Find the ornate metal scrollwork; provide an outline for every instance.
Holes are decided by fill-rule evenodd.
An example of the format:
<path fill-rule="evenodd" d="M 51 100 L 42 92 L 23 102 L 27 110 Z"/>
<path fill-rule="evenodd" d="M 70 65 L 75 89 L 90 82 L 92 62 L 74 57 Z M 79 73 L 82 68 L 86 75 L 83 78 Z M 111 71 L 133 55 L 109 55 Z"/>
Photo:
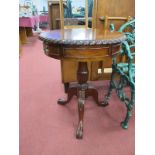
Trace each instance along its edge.
<path fill-rule="evenodd" d="M 135 19 L 134 19 L 130 21 L 121 26 L 119 30 L 117 31 L 122 32 L 124 32 L 127 38 L 127 40 L 122 42 L 122 47 L 120 53 L 120 55 L 125 55 L 127 58 L 127 62 L 117 62 L 117 61 L 116 57 L 113 57 L 112 72 L 109 89 L 108 92 L 105 97 L 104 100 L 105 103 L 108 103 L 109 100 L 111 95 L 112 90 L 115 89 L 116 91 L 117 96 L 119 97 L 121 101 L 125 103 L 127 109 L 126 116 L 123 122 L 121 122 L 121 124 L 122 128 L 127 129 L 128 127 L 128 123 L 131 116 L 131 112 L 133 108 L 135 100 L 135 73 L 134 54 L 133 50 L 135 46 Z M 124 90 L 124 89 L 127 85 L 130 89 L 130 97 L 127 96 Z M 114 26 L 111 26 L 111 30 L 113 31 L 114 30 Z M 119 80 L 116 80 L 118 75 L 120 76 Z M 130 28 L 130 31 L 126 31 L 129 30 Z"/>

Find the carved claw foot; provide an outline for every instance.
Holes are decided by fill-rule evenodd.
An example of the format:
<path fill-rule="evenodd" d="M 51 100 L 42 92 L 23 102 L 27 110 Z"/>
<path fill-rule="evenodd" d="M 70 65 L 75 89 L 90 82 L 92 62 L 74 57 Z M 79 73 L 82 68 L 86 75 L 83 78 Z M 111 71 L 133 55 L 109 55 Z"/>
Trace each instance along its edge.
<path fill-rule="evenodd" d="M 104 107 L 108 105 L 108 102 L 106 103 L 102 101 L 100 102 L 98 99 L 98 93 L 96 89 L 92 87 L 89 87 L 86 91 L 86 96 L 92 96 L 95 102 L 98 106 L 100 106 Z"/>
<path fill-rule="evenodd" d="M 77 129 L 76 134 L 76 138 L 78 139 L 82 139 L 83 137 L 83 124 L 84 123 L 80 122 Z"/>
<path fill-rule="evenodd" d="M 124 129 L 128 129 L 128 124 L 124 122 L 121 122 L 121 127 Z"/>
<path fill-rule="evenodd" d="M 110 94 L 112 93 L 108 93 L 108 95 L 105 95 L 104 99 L 102 104 L 109 105 Z"/>
<path fill-rule="evenodd" d="M 121 127 L 124 129 L 128 129 L 128 123 L 131 116 L 131 111 L 129 110 L 128 109 L 125 120 L 121 122 Z"/>
<path fill-rule="evenodd" d="M 104 107 L 108 106 L 110 104 L 107 102 L 102 101 L 97 105 Z"/>
<path fill-rule="evenodd" d="M 65 105 L 65 104 L 69 103 L 69 102 L 75 94 L 76 96 L 77 94 L 77 88 L 75 87 L 70 87 L 69 89 L 68 87 L 67 97 L 66 101 L 65 99 L 60 99 L 56 102 L 61 105 Z"/>
<path fill-rule="evenodd" d="M 58 99 L 57 103 L 61 105 L 64 105 L 68 103 L 70 101 L 63 99 Z"/>

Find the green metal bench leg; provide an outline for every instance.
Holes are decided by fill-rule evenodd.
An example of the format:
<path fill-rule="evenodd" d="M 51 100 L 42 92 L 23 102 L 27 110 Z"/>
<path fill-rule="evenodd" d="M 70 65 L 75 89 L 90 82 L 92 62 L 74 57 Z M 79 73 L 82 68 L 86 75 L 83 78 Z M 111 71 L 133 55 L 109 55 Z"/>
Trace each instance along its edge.
<path fill-rule="evenodd" d="M 110 85 L 108 91 L 109 92 L 105 95 L 103 103 L 106 104 L 108 104 L 109 101 L 111 96 L 112 91 L 114 88 L 114 82 L 115 72 L 112 72 L 111 76 Z"/>
<path fill-rule="evenodd" d="M 131 90 L 131 102 L 130 100 L 127 104 L 126 102 L 127 111 L 125 119 L 122 123 L 121 121 L 121 126 L 123 129 L 127 129 L 128 127 L 128 123 L 132 114 L 131 115 L 134 104 L 134 90 Z"/>
<path fill-rule="evenodd" d="M 128 123 L 131 116 L 131 110 L 127 110 L 127 112 L 125 120 L 122 122 L 121 123 L 121 127 L 124 129 L 128 129 Z"/>

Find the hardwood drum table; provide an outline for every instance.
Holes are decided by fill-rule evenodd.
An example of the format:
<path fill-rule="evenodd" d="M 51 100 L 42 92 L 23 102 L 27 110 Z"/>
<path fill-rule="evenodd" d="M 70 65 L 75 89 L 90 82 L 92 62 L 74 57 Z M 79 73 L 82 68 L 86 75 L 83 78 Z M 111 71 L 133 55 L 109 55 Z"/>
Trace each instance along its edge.
<path fill-rule="evenodd" d="M 107 104 L 105 104 L 101 101 L 102 102 L 99 102 L 98 97 L 98 93 L 96 89 L 92 87 L 89 86 L 87 82 L 89 74 L 88 71 L 87 62 L 92 61 L 100 61 L 104 60 L 108 57 L 112 57 L 118 55 L 116 54 L 120 52 L 121 42 L 125 40 L 126 38 L 123 33 L 105 31 L 97 29 L 88 29 L 82 28 L 78 29 L 69 29 L 53 30 L 48 32 L 44 32 L 40 34 L 39 39 L 43 41 L 43 45 L 45 54 L 50 57 L 61 60 L 78 61 L 77 78 L 78 84 L 75 86 L 69 87 L 67 93 L 67 100 L 60 99 L 58 100 L 58 104 L 64 105 L 68 103 L 74 95 L 76 95 L 78 99 L 78 105 L 79 121 L 76 133 L 76 138 L 81 139 L 83 136 L 83 126 L 84 106 L 85 100 L 88 96 L 92 96 L 96 103 L 100 106 L 107 106 Z"/>

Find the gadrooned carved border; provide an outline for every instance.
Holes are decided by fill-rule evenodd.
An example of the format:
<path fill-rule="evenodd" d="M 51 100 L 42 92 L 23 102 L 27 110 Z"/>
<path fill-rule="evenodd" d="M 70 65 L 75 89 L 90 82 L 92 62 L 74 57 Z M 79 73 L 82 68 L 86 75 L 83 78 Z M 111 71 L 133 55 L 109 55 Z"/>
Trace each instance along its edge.
<path fill-rule="evenodd" d="M 43 34 L 40 34 L 39 39 L 46 42 L 54 44 L 63 45 L 85 45 L 83 46 L 90 45 L 102 45 L 113 44 L 120 43 L 126 40 L 126 36 L 124 35 L 116 39 L 107 39 L 103 40 L 105 39 L 101 40 L 67 40 L 51 39 L 47 38 L 43 36 L 41 35 Z M 46 32 L 45 32 L 43 33 L 48 33 Z"/>

